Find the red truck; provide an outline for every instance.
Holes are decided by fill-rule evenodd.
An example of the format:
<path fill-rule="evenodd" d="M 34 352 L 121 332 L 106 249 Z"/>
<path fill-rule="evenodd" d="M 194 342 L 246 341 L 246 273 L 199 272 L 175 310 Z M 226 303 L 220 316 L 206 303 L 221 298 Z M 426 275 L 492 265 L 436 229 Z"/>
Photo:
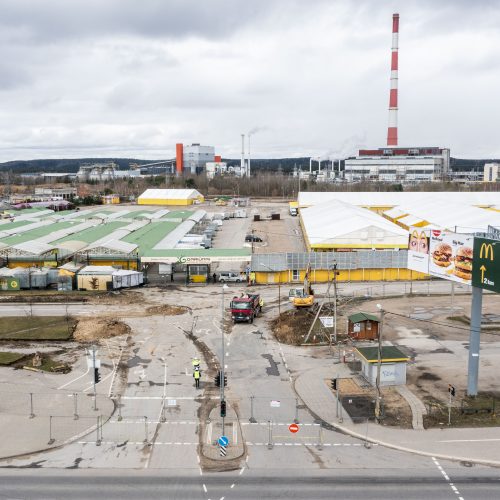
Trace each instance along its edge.
<path fill-rule="evenodd" d="M 260 294 L 249 294 L 241 297 L 234 297 L 230 304 L 231 311 L 231 315 L 233 322 L 243 321 L 247 321 L 252 324 L 254 319 L 261 312 L 262 308 L 260 302 Z"/>

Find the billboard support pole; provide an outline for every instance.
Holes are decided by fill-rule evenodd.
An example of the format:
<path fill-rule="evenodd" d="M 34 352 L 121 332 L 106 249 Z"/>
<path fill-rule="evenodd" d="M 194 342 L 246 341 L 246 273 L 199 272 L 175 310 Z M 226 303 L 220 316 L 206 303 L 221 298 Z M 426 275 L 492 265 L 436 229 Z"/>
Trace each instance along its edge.
<path fill-rule="evenodd" d="M 476 396 L 478 392 L 478 381 L 479 361 L 480 341 L 482 310 L 482 288 L 472 286 L 472 293 L 471 316 L 470 326 L 469 347 L 468 370 L 468 377 L 467 396 Z"/>

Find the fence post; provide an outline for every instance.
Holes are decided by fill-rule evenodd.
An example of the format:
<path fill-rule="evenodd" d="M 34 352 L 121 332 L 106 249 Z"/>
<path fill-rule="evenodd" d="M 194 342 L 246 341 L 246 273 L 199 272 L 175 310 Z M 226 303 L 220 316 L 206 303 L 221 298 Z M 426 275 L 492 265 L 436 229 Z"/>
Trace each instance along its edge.
<path fill-rule="evenodd" d="M 146 416 L 144 416 L 145 430 L 145 438 L 143 442 L 147 445 L 149 444 L 148 437 L 148 417 Z"/>
<path fill-rule="evenodd" d="M 52 435 L 52 416 L 49 416 L 49 440 L 47 444 L 50 445 L 52 445 L 55 441 Z"/>
<path fill-rule="evenodd" d="M 100 432 L 100 417 L 98 416 L 95 418 L 97 419 L 96 424 L 96 446 L 100 446 L 101 445 Z"/>
<path fill-rule="evenodd" d="M 74 420 L 78 420 L 79 417 L 78 412 L 78 395 L 77 393 L 73 393 L 74 403 Z"/>
<path fill-rule="evenodd" d="M 30 393 L 30 413 L 29 418 L 33 418 L 35 417 L 33 405 L 33 393 Z"/>
<path fill-rule="evenodd" d="M 252 396 L 250 397 L 251 407 L 251 415 L 249 421 L 251 423 L 255 423 L 257 422 L 255 418 L 254 417 L 254 396 Z"/>
<path fill-rule="evenodd" d="M 295 398 L 295 403 L 296 401 L 295 408 L 295 418 L 293 422 L 297 424 L 299 423 L 298 413 L 299 411 L 299 403 L 298 398 Z"/>
<path fill-rule="evenodd" d="M 272 421 L 270 420 L 268 420 L 268 442 L 267 446 L 269 450 L 273 448 L 273 444 L 272 429 Z"/>
<path fill-rule="evenodd" d="M 121 396 L 120 394 L 118 401 L 118 421 L 122 421 L 122 412 L 121 414 L 122 408 L 121 400 Z"/>
<path fill-rule="evenodd" d="M 323 427 L 321 423 L 319 426 L 318 447 L 317 445 L 317 449 L 321 451 L 323 448 Z"/>
<path fill-rule="evenodd" d="M 161 419 L 159 420 L 163 423 L 167 422 L 166 421 L 165 410 L 165 400 L 163 399 L 161 414 Z"/>

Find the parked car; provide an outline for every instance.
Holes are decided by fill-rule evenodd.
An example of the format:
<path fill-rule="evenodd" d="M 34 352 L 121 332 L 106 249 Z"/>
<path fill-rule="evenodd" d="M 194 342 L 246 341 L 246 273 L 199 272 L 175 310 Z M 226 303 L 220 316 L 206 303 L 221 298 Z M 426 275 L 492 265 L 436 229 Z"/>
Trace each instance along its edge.
<path fill-rule="evenodd" d="M 240 273 L 230 272 L 220 272 L 219 274 L 218 281 L 222 283 L 227 282 L 233 282 L 240 283 L 246 281 L 246 276 Z"/>
<path fill-rule="evenodd" d="M 250 235 L 246 235 L 245 240 L 245 242 L 263 242 L 262 238 L 258 237 L 260 236 Z"/>

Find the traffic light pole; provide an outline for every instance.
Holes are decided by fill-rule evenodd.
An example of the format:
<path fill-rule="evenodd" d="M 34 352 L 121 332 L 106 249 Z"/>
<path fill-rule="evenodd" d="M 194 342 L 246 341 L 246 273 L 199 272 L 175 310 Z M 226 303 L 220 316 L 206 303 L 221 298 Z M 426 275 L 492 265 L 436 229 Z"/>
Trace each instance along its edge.
<path fill-rule="evenodd" d="M 95 343 L 92 347 L 93 365 L 93 383 L 94 407 L 94 411 L 97 411 L 97 407 L 96 388 L 96 378 L 95 374 L 96 364 L 96 352 Z"/>
<path fill-rule="evenodd" d="M 224 397 L 225 363 L 225 357 L 224 320 L 224 300 L 225 284 L 223 284 L 222 289 L 221 319 L 221 345 L 222 349 L 221 360 L 221 367 L 220 394 L 221 406 L 224 401 Z M 222 436 L 225 436 L 225 418 L 226 417 L 222 416 Z"/>

